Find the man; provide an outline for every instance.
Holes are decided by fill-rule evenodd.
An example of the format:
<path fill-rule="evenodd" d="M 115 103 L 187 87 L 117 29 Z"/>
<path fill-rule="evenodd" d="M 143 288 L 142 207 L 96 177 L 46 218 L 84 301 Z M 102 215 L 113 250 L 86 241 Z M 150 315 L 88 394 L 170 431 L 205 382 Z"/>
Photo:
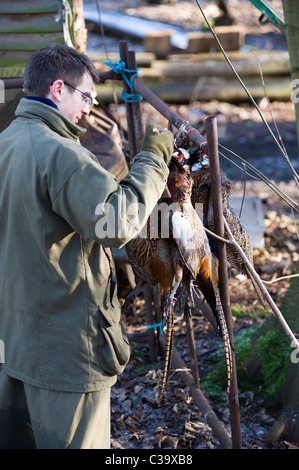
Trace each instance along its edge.
<path fill-rule="evenodd" d="M 1 219 L 0 242 L 0 339 L 5 343 L 5 360 L 0 376 L 0 448 L 110 448 L 110 389 L 129 360 L 130 349 L 121 321 L 121 313 L 117 297 L 113 261 L 109 247 L 121 247 L 140 231 L 154 205 L 163 193 L 168 174 L 167 164 L 173 151 L 173 137 L 169 131 L 158 134 L 152 132 L 154 123 L 148 123 L 141 151 L 135 158 L 129 174 L 118 184 L 113 176 L 102 168 L 93 155 L 81 146 L 78 139 L 84 130 L 77 124 L 82 116 L 89 113 L 97 72 L 87 57 L 66 46 L 55 45 L 40 50 L 32 54 L 25 71 L 24 87 L 29 96 L 21 100 L 16 111 L 16 119 L 0 136 L 0 215 Z M 110 231 L 103 229 L 110 223 Z"/>

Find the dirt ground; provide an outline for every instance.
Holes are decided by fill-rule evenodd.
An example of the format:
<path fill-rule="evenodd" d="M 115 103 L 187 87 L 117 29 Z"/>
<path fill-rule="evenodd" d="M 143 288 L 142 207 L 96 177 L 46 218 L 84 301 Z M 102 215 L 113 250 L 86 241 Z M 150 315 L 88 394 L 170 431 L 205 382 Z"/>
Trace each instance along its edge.
<path fill-rule="evenodd" d="M 162 405 L 158 406 L 156 399 L 161 378 L 164 358 L 159 355 L 157 363 L 150 362 L 148 344 L 132 343 L 132 357 L 127 367 L 112 390 L 112 449 L 218 449 L 220 445 L 176 370 L 172 370 Z M 216 115 L 219 129 L 219 143 L 240 155 L 253 165 L 298 203 L 298 190 L 285 159 L 252 106 L 246 103 L 232 104 L 215 101 L 175 107 L 176 111 L 200 130 L 206 115 Z M 254 250 L 255 269 L 264 281 L 273 281 L 279 277 L 293 274 L 299 258 L 299 244 L 297 230 L 298 214 L 293 215 L 288 205 L 263 182 L 246 176 L 244 181 L 244 172 L 220 154 L 220 166 L 234 183 L 233 195 L 242 195 L 246 180 L 246 195 L 258 195 L 262 201 L 266 231 L 264 236 L 265 248 Z M 268 409 L 262 399 L 249 390 L 240 394 L 242 445 L 244 449 L 281 449 L 298 448 L 298 444 L 284 441 L 268 444 L 265 439 L 266 432 L 275 421 L 276 413 Z M 149 6 L 145 1 L 131 0 L 127 1 L 100 1 L 101 7 L 121 10 L 128 13 L 177 24 L 189 29 L 196 28 L 202 20 L 195 1 L 180 1 Z M 228 0 L 228 6 L 237 23 L 242 24 L 246 33 L 246 44 L 267 50 L 286 48 L 285 37 L 270 24 L 261 26 L 259 22 L 259 11 L 247 0 Z M 295 169 L 299 171 L 298 147 L 293 102 L 273 102 L 269 111 L 267 100 L 263 99 L 258 103 L 275 134 L 283 143 Z M 234 333 L 264 320 L 264 316 L 257 318 L 251 314 L 257 307 L 259 302 L 249 280 L 232 272 L 229 281 L 231 306 L 241 305 L 248 314 L 240 318 L 234 318 Z M 210 364 L 210 360 L 219 343 L 219 339 L 198 310 L 193 309 L 193 321 L 200 376 L 204 376 Z M 146 332 L 145 308 L 143 298 L 139 297 L 134 306 L 124 317 L 124 323 L 128 333 Z M 174 345 L 189 368 L 190 355 L 187 344 L 185 319 L 181 311 L 176 313 Z M 267 285 L 267 289 L 278 307 L 290 283 L 289 278 Z M 230 417 L 226 403 L 211 402 L 211 406 L 230 432 Z M 142 114 L 144 122 L 153 117 L 161 127 L 165 127 L 165 120 L 147 104 L 142 102 Z M 131 288 L 124 276 L 119 277 L 119 296 L 122 303 Z M 213 1 L 201 1 L 209 18 L 217 16 L 219 12 Z M 116 111 L 112 106 L 112 110 L 125 127 L 126 123 L 125 108 L 121 106 Z M 101 41 L 89 32 L 88 48 L 101 47 Z M 118 38 L 105 38 L 111 51 L 118 50 Z M 275 0 L 270 3 L 282 12 L 281 1 Z M 140 50 L 140 44 L 132 44 L 131 49 Z M 209 398 L 209 390 L 204 390 L 205 395 Z"/>

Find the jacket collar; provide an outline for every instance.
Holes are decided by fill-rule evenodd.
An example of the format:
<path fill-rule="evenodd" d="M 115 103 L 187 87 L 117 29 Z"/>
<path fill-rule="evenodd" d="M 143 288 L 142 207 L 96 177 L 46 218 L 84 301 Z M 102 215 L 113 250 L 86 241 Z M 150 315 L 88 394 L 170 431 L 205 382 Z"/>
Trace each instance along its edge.
<path fill-rule="evenodd" d="M 16 110 L 16 117 L 21 117 L 29 119 L 39 119 L 46 123 L 50 128 L 62 136 L 77 141 L 79 137 L 83 135 L 87 130 L 83 128 L 74 123 L 57 109 L 43 102 L 24 98 L 22 98 Z"/>
<path fill-rule="evenodd" d="M 26 99 L 38 101 L 42 102 L 57 109 L 58 109 L 57 105 L 50 99 L 48 98 L 36 96 L 26 96 Z"/>

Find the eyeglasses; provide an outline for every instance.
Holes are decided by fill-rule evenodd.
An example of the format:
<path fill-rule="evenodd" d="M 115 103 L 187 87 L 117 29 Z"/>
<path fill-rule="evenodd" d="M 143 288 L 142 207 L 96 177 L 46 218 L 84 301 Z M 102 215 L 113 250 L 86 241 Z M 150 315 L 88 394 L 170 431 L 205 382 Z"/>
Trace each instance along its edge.
<path fill-rule="evenodd" d="M 93 98 L 83 92 L 77 88 L 73 86 L 66 82 L 64 82 L 68 87 L 72 88 L 80 93 L 84 96 L 83 100 L 88 106 L 92 106 L 94 101 Z"/>

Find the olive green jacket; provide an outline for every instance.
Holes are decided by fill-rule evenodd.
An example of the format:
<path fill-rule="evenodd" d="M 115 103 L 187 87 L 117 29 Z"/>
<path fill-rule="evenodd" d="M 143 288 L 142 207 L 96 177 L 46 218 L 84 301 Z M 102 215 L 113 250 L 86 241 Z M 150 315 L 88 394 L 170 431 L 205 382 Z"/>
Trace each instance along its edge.
<path fill-rule="evenodd" d="M 16 119 L 0 136 L 0 338 L 5 344 L 5 363 L 2 367 L 8 375 L 36 386 L 63 391 L 88 392 L 102 389 L 115 383 L 117 374 L 121 373 L 129 358 L 130 348 L 122 326 L 113 272 L 113 263 L 110 247 L 121 247 L 140 231 L 153 207 L 163 192 L 168 174 L 168 167 L 160 157 L 148 152 L 141 152 L 135 157 L 129 174 L 118 184 L 115 178 L 101 166 L 91 153 L 81 146 L 78 139 L 84 130 L 48 104 L 22 98 L 16 112 Z M 142 204 L 142 210 L 137 211 L 137 203 Z"/>

